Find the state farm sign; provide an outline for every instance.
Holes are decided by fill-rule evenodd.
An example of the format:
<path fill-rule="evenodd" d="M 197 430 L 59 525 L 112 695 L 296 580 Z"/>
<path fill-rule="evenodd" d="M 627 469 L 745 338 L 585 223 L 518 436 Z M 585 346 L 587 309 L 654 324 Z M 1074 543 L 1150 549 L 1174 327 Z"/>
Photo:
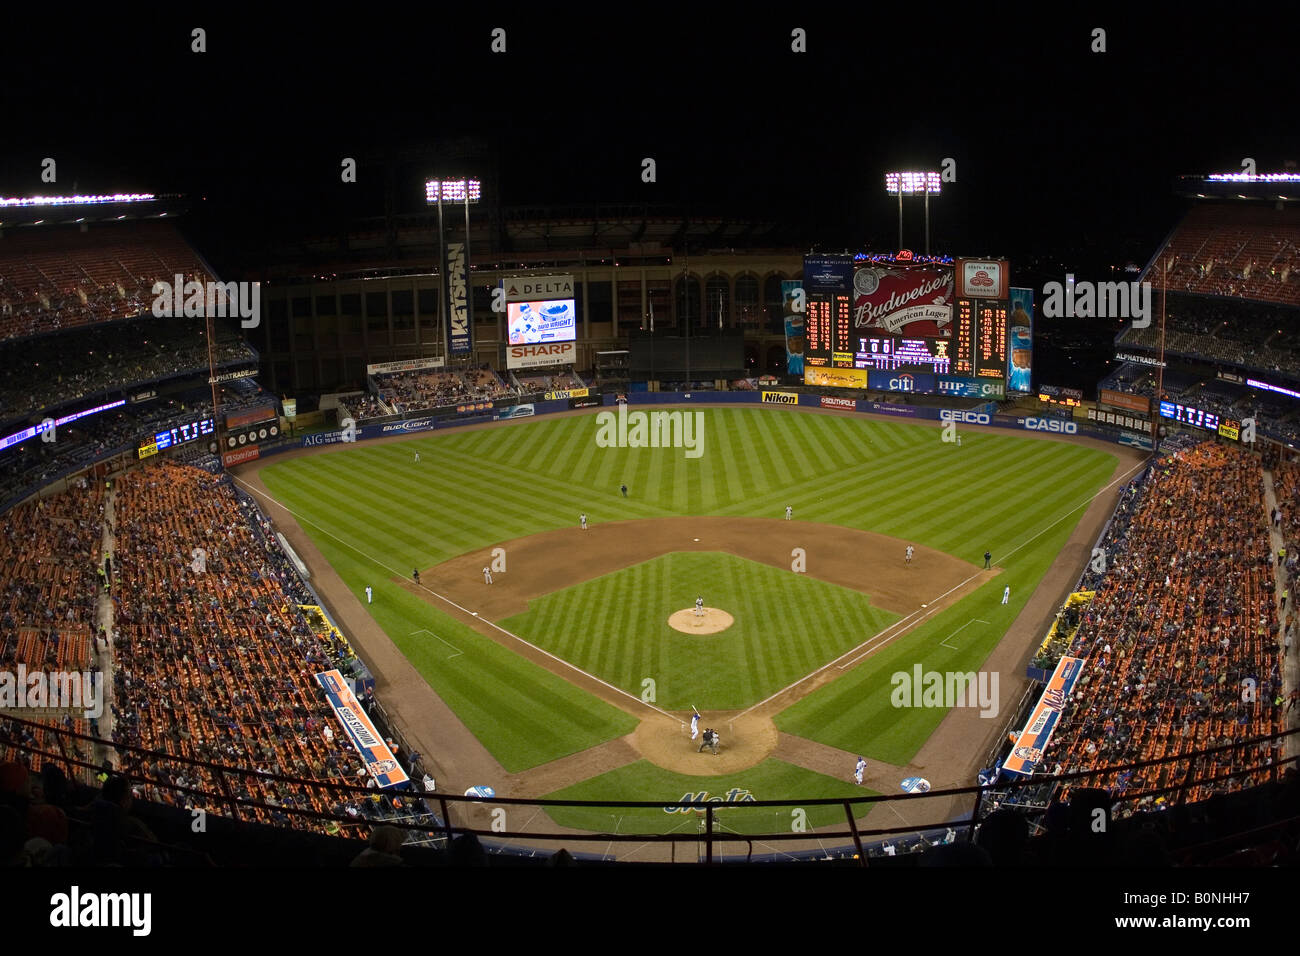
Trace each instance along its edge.
<path fill-rule="evenodd" d="M 956 265 L 959 288 L 959 296 L 965 298 L 983 298 L 1006 299 L 1009 293 L 1009 274 L 1006 260 L 976 260 L 958 259 Z"/>
<path fill-rule="evenodd" d="M 514 345 L 506 347 L 507 367 L 511 369 L 572 364 L 576 361 L 575 343 L 570 342 L 529 345 Z"/>

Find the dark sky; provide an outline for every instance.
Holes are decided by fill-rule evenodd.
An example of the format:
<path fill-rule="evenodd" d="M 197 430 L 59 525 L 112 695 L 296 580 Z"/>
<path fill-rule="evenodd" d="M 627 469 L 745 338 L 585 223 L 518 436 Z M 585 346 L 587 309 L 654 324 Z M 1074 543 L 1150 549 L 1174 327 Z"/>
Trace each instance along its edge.
<path fill-rule="evenodd" d="M 1215 16 L 992 5 L 863 5 L 807 15 L 799 8 L 626 5 L 539 8 L 483 5 L 487 13 L 384 12 L 368 20 L 364 4 L 302 22 L 224 12 L 34 20 L 4 66 L 0 193 L 14 196 L 46 191 L 178 190 L 195 197 L 190 228 L 234 237 L 319 228 L 384 212 L 383 167 L 373 161 L 406 149 L 431 158 L 406 164 L 398 191 L 408 211 L 419 211 L 422 168 L 444 155 L 457 167 L 454 144 L 468 137 L 497 164 L 495 189 L 504 203 L 652 202 L 786 223 L 802 242 L 887 249 L 897 245 L 896 205 L 882 191 L 884 170 L 957 160 L 957 179 L 933 205 L 935 251 L 983 255 L 1095 256 L 1143 263 L 1186 206 L 1170 189 L 1176 174 L 1237 170 L 1248 155 L 1268 172 L 1299 156 L 1293 22 L 1278 16 L 1237 18 L 1230 7 Z M 360 159 L 360 184 L 339 183 L 339 160 L 346 155 Z M 39 162 L 47 155 L 59 160 L 57 186 L 39 182 Z M 206 27 L 208 53 L 190 53 L 189 29 Z M 920 205 L 909 209 L 909 245 L 920 245 Z M 1089 52 L 1093 27 L 1106 28 L 1107 53 Z M 807 30 L 807 54 L 789 50 L 794 27 Z M 506 29 L 506 54 L 490 52 L 491 29 Z M 657 183 L 640 181 L 642 158 L 657 160 Z"/>

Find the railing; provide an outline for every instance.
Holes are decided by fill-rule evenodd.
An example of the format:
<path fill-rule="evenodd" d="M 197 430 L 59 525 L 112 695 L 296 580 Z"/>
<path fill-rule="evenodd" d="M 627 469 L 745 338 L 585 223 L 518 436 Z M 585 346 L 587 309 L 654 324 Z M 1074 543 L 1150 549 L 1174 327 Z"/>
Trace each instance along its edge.
<path fill-rule="evenodd" d="M 408 830 L 408 844 L 434 844 L 467 834 L 493 843 L 494 851 L 535 855 L 539 848 L 595 848 L 598 859 L 679 862 L 680 847 L 697 849 L 696 862 L 718 863 L 727 844 L 744 844 L 751 860 L 757 846 L 766 859 L 794 859 L 811 852 L 823 858 L 852 856 L 863 867 L 901 842 L 919 850 L 939 842 L 971 842 L 986 815 L 999 807 L 1041 810 L 1061 786 L 1077 790 L 1106 775 L 1187 760 L 1188 768 L 1179 782 L 1161 788 L 1108 793 L 1113 818 L 1122 819 L 1146 812 L 1158 798 L 1157 810 L 1182 805 L 1190 788 L 1221 782 L 1232 793 L 1281 779 L 1282 771 L 1300 758 L 1271 759 L 1283 751 L 1262 746 L 1300 732 L 1296 730 L 1236 742 L 1196 752 L 1057 776 L 1042 774 L 989 787 L 963 787 L 919 793 L 807 799 L 755 800 L 748 792 L 734 789 L 724 796 L 691 795 L 684 800 L 615 801 L 473 797 L 438 792 L 388 791 L 380 801 L 402 800 L 404 807 L 363 819 L 312 809 L 274 805 L 235 794 L 241 784 L 255 793 L 254 782 L 273 781 L 286 787 L 305 787 L 324 792 L 336 804 L 364 798 L 373 802 L 378 791 L 349 784 L 261 773 L 148 750 L 49 727 L 43 729 L 58 740 L 57 753 L 20 743 L 16 730 L 36 724 L 7 713 L 0 716 L 0 745 L 65 766 L 70 777 L 99 770 L 95 764 L 69 756 L 68 741 L 76 740 L 113 746 L 128 767 L 148 758 L 201 768 L 216 778 L 217 791 L 132 774 L 131 781 L 171 795 L 178 803 L 247 824 L 257 809 L 277 811 L 296 829 L 336 833 L 383 825 Z M 621 820 L 657 818 L 659 814 L 683 817 L 694 826 L 649 827 L 622 833 Z M 1214 775 L 1197 774 L 1207 758 L 1228 752 L 1236 754 L 1235 769 Z M 618 819 L 613 828 L 556 825 L 554 818 Z M 1240 835 L 1288 822 L 1252 820 Z M 893 807 L 888 815 L 871 813 L 882 807 Z"/>

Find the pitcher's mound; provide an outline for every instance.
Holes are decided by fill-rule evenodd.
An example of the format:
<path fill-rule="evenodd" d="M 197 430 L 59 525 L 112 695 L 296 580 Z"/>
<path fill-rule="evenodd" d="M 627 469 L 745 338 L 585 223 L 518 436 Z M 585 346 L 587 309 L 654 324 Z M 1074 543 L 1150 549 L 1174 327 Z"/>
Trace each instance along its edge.
<path fill-rule="evenodd" d="M 734 622 L 733 616 L 723 610 L 707 607 L 703 608 L 703 615 L 697 615 L 695 607 L 673 612 L 668 621 L 669 625 L 678 631 L 690 634 L 711 634 L 720 632 L 730 627 Z"/>

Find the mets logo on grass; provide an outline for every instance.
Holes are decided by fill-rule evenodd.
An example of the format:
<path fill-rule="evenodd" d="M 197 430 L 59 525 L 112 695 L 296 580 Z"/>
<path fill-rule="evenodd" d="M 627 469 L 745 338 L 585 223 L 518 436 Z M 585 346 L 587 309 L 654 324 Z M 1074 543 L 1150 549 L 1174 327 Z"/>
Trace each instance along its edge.
<path fill-rule="evenodd" d="M 687 459 L 701 458 L 704 448 L 704 412 L 658 411 L 649 413 L 642 411 L 630 412 L 627 405 L 618 405 L 618 412 L 604 411 L 595 415 L 597 427 L 596 445 L 603 448 L 683 448 Z"/>
<path fill-rule="evenodd" d="M 724 795 L 710 797 L 708 791 L 692 792 L 685 793 L 679 802 L 679 806 L 664 806 L 664 811 L 669 814 L 680 813 L 703 812 L 703 804 L 710 803 L 714 804 L 756 802 L 756 799 L 748 789 L 733 788 Z"/>

